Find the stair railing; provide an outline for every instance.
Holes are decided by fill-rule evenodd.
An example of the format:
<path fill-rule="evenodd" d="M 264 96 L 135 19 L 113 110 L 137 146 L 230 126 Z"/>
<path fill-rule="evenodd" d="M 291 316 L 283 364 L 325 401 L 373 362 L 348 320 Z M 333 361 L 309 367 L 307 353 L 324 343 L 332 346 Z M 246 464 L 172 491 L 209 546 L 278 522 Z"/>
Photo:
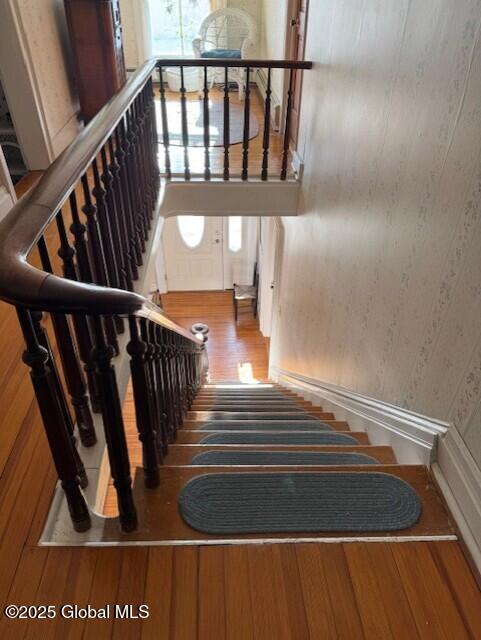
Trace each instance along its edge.
<path fill-rule="evenodd" d="M 31 378 L 55 467 L 64 491 L 74 528 L 82 532 L 92 526 L 89 509 L 82 491 L 88 480 L 76 440 L 76 433 L 84 447 L 92 447 L 97 440 L 92 413 L 101 414 L 122 529 L 130 532 L 138 526 L 120 396 L 114 361 L 126 340 L 119 339 L 127 331 L 137 427 L 142 446 L 144 479 L 147 488 L 159 485 L 159 467 L 185 416 L 207 371 L 205 344 L 165 316 L 160 309 L 134 291 L 150 242 L 159 205 L 160 178 L 174 177 L 159 168 L 159 145 L 153 76 L 167 66 L 213 66 L 210 60 L 182 61 L 147 61 L 107 104 L 0 223 L 0 298 L 15 306 L 26 346 L 23 359 L 30 368 Z M 215 67 L 224 66 L 228 80 L 228 66 L 245 66 L 248 78 L 250 69 L 265 67 L 269 69 L 278 68 L 290 68 L 290 84 L 292 91 L 296 70 L 308 67 L 309 63 L 215 60 Z M 224 87 L 225 146 L 222 179 L 229 179 L 229 83 Z M 249 131 L 244 131 L 242 178 L 249 177 Z M 263 180 L 268 178 L 269 135 L 264 135 Z M 289 127 L 286 128 L 281 179 L 286 177 Z M 160 83 L 161 122 L 165 124 L 165 90 Z M 185 91 L 181 90 L 183 133 L 186 142 Z M 168 130 L 162 133 L 164 156 L 169 153 Z M 248 123 L 250 104 L 248 89 L 243 110 Z M 207 152 L 204 179 L 212 179 Z M 269 91 L 265 111 L 266 123 L 270 120 Z M 206 128 L 204 142 L 209 153 L 209 134 Z M 210 92 L 206 83 L 203 106 Z M 192 177 L 185 165 L 184 178 Z"/>

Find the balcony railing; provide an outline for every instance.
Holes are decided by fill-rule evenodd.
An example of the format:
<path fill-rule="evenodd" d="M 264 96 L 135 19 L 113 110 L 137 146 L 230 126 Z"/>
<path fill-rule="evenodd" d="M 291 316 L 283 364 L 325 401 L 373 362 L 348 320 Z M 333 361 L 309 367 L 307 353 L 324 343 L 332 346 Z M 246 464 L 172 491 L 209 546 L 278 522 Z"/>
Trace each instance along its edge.
<path fill-rule="evenodd" d="M 114 360 L 121 349 L 119 335 L 129 331 L 128 344 L 138 432 L 142 443 L 145 486 L 152 487 L 159 483 L 159 467 L 205 375 L 207 364 L 204 344 L 164 315 L 160 309 L 134 290 L 156 226 L 161 178 L 158 162 L 158 133 L 152 75 L 174 61 L 149 61 L 99 113 L 47 171 L 37 185 L 17 203 L 0 225 L 0 298 L 16 307 L 26 346 L 23 358 L 28 366 L 54 462 L 76 531 L 83 531 L 91 527 L 90 511 L 82 491 L 87 479 L 75 433 L 86 448 L 96 444 L 93 413 L 101 414 L 113 482 L 117 493 L 120 523 L 125 532 L 133 530 L 137 524 L 120 395 Z M 290 69 L 292 90 L 294 69 L 305 68 L 308 63 L 253 61 L 229 61 L 229 65 L 244 65 L 247 70 L 260 67 Z M 269 91 L 265 105 L 266 129 L 264 135 L 262 179 L 268 179 L 269 135 Z M 242 179 L 249 178 L 249 135 L 244 132 Z M 289 133 L 289 107 L 280 179 L 285 179 Z M 226 136 L 223 179 L 229 179 L 229 140 Z M 167 158 L 169 151 L 168 122 L 163 123 L 163 149 Z M 228 121 L 229 99 L 227 83 L 224 98 L 225 117 Z M 205 155 L 204 179 L 212 178 Z M 244 106 L 247 119 L 250 110 L 248 90 Z M 181 110 L 184 115 L 185 91 L 180 91 Z M 175 61 L 179 66 L 193 65 L 194 61 Z M 165 119 L 162 96 L 164 89 L 160 83 L 161 110 Z M 216 60 L 216 66 L 227 68 L 226 61 Z M 195 61 L 207 68 L 213 61 Z M 188 135 L 183 114 L 183 135 Z M 205 147 L 210 145 L 206 126 Z M 187 163 L 183 177 L 190 178 Z M 204 92 L 204 101 L 208 99 L 208 86 Z M 171 177 L 166 168 L 165 179 Z"/>

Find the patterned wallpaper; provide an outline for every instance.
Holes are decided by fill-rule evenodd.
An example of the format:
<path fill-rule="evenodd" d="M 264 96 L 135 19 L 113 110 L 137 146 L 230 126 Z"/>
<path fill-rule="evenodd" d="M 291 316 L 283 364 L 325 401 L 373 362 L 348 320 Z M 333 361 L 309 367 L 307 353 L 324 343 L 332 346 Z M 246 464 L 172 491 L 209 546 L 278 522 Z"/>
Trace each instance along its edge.
<path fill-rule="evenodd" d="M 306 56 L 318 64 L 306 77 L 299 148 L 306 162 L 302 196 L 302 218 L 285 220 L 286 240 L 281 291 L 280 366 L 440 419 L 453 421 L 477 461 L 481 466 L 481 137 L 481 0 L 440 0 L 436 3 L 402 0 L 351 2 L 347 0 L 327 0 L 311 3 Z"/>
<path fill-rule="evenodd" d="M 13 4 L 25 38 L 27 53 L 33 67 L 43 113 L 54 154 L 57 155 L 68 145 L 78 132 L 78 123 L 76 117 L 78 109 L 78 100 L 73 86 L 67 28 L 63 4 L 60 0 L 14 0 Z"/>

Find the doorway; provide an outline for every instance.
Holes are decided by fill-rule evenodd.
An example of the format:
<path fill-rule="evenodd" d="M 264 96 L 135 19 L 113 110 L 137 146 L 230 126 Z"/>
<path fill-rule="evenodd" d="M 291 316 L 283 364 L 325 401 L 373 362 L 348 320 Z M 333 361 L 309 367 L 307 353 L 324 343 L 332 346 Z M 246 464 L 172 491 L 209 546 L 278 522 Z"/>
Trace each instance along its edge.
<path fill-rule="evenodd" d="M 309 0 L 290 0 L 290 10 L 288 14 L 288 23 L 287 28 L 288 38 L 287 51 L 289 59 L 301 61 L 305 59 L 305 49 L 307 29 L 308 9 Z M 291 148 L 296 149 L 297 147 L 300 116 L 303 72 L 295 71 L 293 81 L 292 109 L 291 114 L 290 140 Z"/>
<path fill-rule="evenodd" d="M 164 261 L 164 268 L 167 291 L 202 291 L 232 289 L 234 284 L 251 284 L 254 267 L 257 257 L 257 231 L 258 219 L 254 217 L 228 216 L 224 217 L 195 216 L 184 215 L 168 218 L 165 222 L 162 238 Z"/>

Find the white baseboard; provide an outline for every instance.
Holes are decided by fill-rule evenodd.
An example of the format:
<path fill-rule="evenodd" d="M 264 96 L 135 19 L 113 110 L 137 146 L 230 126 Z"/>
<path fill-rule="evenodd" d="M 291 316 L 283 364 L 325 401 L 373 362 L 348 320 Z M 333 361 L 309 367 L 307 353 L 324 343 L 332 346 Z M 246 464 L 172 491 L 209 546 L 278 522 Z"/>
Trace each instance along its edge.
<path fill-rule="evenodd" d="M 442 492 L 477 568 L 481 573 L 481 471 L 455 427 L 451 427 L 449 433 L 439 442 L 436 461 L 433 465 L 432 470 Z"/>
<path fill-rule="evenodd" d="M 306 399 L 318 405 L 322 405 L 325 410 L 335 412 L 337 419 L 349 421 L 352 430 L 367 432 L 372 444 L 392 446 L 400 464 L 424 464 L 429 467 L 435 459 L 438 439 L 445 436 L 450 426 L 449 424 L 415 413 L 337 386 L 281 369 L 274 369 L 270 372 L 272 378 L 285 386 L 293 388 Z"/>

